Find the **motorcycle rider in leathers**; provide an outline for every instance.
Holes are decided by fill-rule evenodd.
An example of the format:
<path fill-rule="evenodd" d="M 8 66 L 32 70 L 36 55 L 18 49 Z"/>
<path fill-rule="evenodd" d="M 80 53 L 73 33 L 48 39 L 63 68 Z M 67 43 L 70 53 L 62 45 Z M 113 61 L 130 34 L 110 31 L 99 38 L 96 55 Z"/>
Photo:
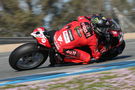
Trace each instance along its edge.
<path fill-rule="evenodd" d="M 103 52 L 100 52 L 98 49 L 98 34 L 96 33 L 102 32 L 102 36 L 106 36 L 107 35 L 103 35 L 107 31 L 102 31 L 98 28 L 101 24 L 101 27 L 110 25 L 110 22 L 104 17 L 100 15 L 93 15 L 92 17 L 88 16 L 79 16 L 77 19 L 77 20 L 71 22 L 66 25 L 61 29 L 57 31 L 51 31 L 47 32 L 45 29 L 45 33 L 44 33 L 48 40 L 47 40 L 52 47 L 57 47 L 55 48 L 57 52 L 69 58 L 63 58 L 64 62 L 68 62 L 77 63 L 88 64 L 90 63 L 92 58 L 95 58 L 93 59 L 98 60 L 101 56 Z M 82 50 L 76 48 L 78 47 L 82 47 L 83 46 L 88 46 L 91 52 L 91 54 L 88 53 Z M 51 65 L 54 65 L 53 61 L 51 61 Z M 105 51 L 108 49 L 104 48 L 104 52 Z M 42 29 L 44 28 L 42 27 L 41 27 Z M 108 41 L 108 39 L 105 40 Z"/>

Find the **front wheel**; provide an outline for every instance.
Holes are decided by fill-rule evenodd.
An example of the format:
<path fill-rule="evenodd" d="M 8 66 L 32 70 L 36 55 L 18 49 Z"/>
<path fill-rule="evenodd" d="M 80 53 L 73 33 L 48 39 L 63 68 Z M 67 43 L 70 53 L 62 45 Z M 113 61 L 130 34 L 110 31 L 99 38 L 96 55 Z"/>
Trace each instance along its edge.
<path fill-rule="evenodd" d="M 102 55 L 101 60 L 106 60 L 111 59 L 121 54 L 125 48 L 125 44 L 126 46 L 124 39 L 120 46 L 117 47 L 110 50 Z"/>
<path fill-rule="evenodd" d="M 11 54 L 9 58 L 9 63 L 12 68 L 19 71 L 22 70 L 28 70 L 36 68 L 43 64 L 46 60 L 48 56 L 48 51 L 43 51 L 39 49 L 41 47 L 35 43 L 26 43 L 28 44 L 24 44 L 15 49 Z"/>

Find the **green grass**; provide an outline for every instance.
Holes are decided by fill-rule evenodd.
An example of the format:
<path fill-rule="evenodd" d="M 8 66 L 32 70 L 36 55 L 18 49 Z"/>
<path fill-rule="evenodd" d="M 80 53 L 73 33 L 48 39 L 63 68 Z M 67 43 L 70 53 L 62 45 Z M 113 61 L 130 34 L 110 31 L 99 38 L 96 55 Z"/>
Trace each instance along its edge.
<path fill-rule="evenodd" d="M 95 86 L 96 87 L 102 87 L 100 88 L 105 87 L 111 88 L 112 86 L 111 85 L 107 85 L 105 81 L 102 81 L 102 80 L 111 79 L 116 77 L 116 75 L 112 76 L 105 76 L 99 79 L 101 80 L 99 82 L 93 82 L 94 80 L 86 78 L 88 77 L 84 78 L 75 78 L 72 80 L 65 83 L 59 83 L 51 85 L 48 86 L 50 87 L 46 90 L 59 90 L 59 88 L 63 88 L 67 89 L 68 87 L 68 90 L 84 90 L 89 88 L 93 90 L 96 90 Z M 70 85 L 76 85 L 76 87 L 70 87 Z M 94 83 L 89 83 L 92 82 Z"/>
<path fill-rule="evenodd" d="M 101 74 L 112 74 L 112 72 L 100 72 L 102 73 L 98 73 Z"/>
<path fill-rule="evenodd" d="M 132 70 L 135 71 L 135 67 L 130 67 L 132 68 L 128 68 L 128 70 Z"/>
<path fill-rule="evenodd" d="M 86 85 L 84 84 L 87 82 L 83 82 L 79 81 L 81 82 L 77 81 L 72 81 L 74 82 L 70 82 L 62 84 L 50 85 L 50 88 L 46 89 L 48 90 L 59 90 L 60 88 L 64 88 L 70 90 L 82 90 L 89 89 L 87 88 L 94 90 L 98 90 L 96 89 L 95 88 L 95 87 L 99 87 L 100 88 L 105 87 L 112 88 L 112 86 L 104 84 L 107 82 L 98 82 Z M 73 88 L 66 86 L 66 85 L 70 84 L 79 85 L 77 87 Z M 75 82 L 76 82 L 76 83 L 75 84 Z"/>
<path fill-rule="evenodd" d="M 38 86 L 37 88 L 31 88 L 28 90 L 39 90 Z"/>
<path fill-rule="evenodd" d="M 105 82 L 98 82 L 91 84 L 87 87 L 85 88 L 89 88 L 100 87 L 109 87 L 109 85 L 105 85 Z"/>
<path fill-rule="evenodd" d="M 57 90 L 59 88 L 68 88 L 68 90 L 74 90 L 78 88 L 80 89 L 78 90 L 82 90 L 79 88 L 83 88 L 86 81 L 87 82 L 92 82 L 94 80 L 88 80 L 87 78 L 87 80 L 83 78 L 84 79 L 79 78 L 75 78 L 72 80 L 64 83 L 52 84 L 54 85 L 49 85 L 49 89 L 47 90 L 55 90 L 56 89 Z M 71 86 L 74 85 L 72 86 L 76 85 L 78 87 L 73 88 L 69 86 Z"/>
<path fill-rule="evenodd" d="M 28 85 L 7 85 L 3 87 L 0 87 L 0 89 L 6 89 L 19 87 L 26 86 Z"/>
<path fill-rule="evenodd" d="M 108 76 L 107 75 L 98 79 L 103 80 L 104 80 L 116 78 L 119 76 L 115 75 Z"/>

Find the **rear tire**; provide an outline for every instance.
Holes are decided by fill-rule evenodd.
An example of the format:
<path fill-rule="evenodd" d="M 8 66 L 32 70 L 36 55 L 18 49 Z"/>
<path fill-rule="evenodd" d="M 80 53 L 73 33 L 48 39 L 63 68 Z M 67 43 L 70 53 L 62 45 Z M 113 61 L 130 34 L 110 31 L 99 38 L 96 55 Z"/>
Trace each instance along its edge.
<path fill-rule="evenodd" d="M 42 46 L 40 46 L 35 43 L 27 43 L 25 44 L 24 44 L 15 49 L 10 55 L 9 58 L 9 63 L 12 68 L 19 71 L 24 70 L 28 70 L 36 68 L 43 64 L 46 60 L 48 56 L 48 51 L 44 51 L 40 50 L 40 47 Z M 39 59 L 38 61 L 38 57 L 42 58 L 41 59 L 41 60 Z"/>

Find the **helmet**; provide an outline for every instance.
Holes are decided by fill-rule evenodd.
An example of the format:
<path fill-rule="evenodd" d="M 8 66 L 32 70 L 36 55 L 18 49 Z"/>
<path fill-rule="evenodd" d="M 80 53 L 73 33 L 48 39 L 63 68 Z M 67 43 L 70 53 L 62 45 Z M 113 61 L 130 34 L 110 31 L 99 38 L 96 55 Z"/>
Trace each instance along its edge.
<path fill-rule="evenodd" d="M 96 14 L 98 15 L 93 15 L 91 19 L 91 21 L 94 25 L 95 26 L 99 28 L 101 27 L 105 27 L 103 28 L 111 26 L 111 21 L 100 14 Z"/>
<path fill-rule="evenodd" d="M 49 48 L 51 47 L 49 40 L 47 36 L 47 30 L 43 27 L 39 27 L 35 29 L 34 30 L 31 34 L 33 36 L 37 39 L 38 43 L 39 43 Z"/>
<path fill-rule="evenodd" d="M 106 18 L 100 14 L 95 14 L 97 15 L 93 15 L 91 19 L 92 24 L 94 27 L 94 31 L 99 35 L 103 35 L 103 33 L 106 33 L 108 29 L 107 28 L 112 26 L 112 22 L 111 19 Z"/>

